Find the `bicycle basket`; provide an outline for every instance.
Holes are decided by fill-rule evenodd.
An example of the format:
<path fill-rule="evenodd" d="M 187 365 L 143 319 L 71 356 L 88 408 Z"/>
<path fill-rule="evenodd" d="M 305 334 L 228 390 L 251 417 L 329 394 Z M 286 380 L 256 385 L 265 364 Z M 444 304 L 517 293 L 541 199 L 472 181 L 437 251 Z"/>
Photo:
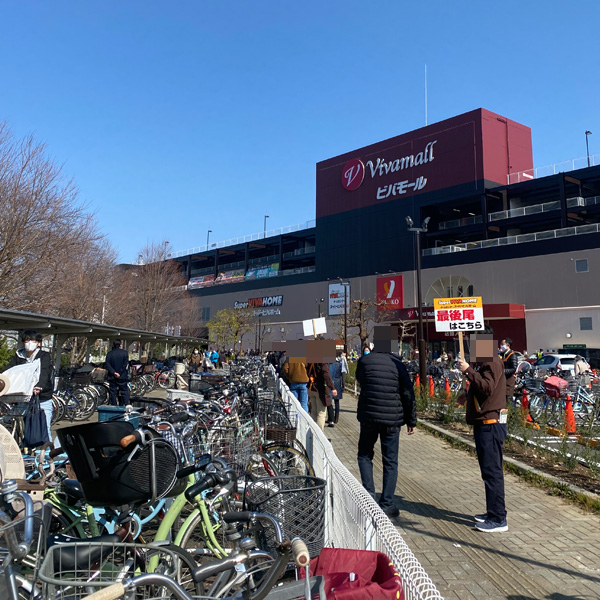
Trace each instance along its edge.
<path fill-rule="evenodd" d="M 281 476 L 277 477 L 260 479 L 247 485 L 245 493 L 245 499 L 249 509 L 269 513 L 279 520 L 286 538 L 301 537 L 307 545 L 311 557 L 318 556 L 324 544 L 325 529 L 326 483 L 323 479 L 307 476 Z M 273 530 L 269 528 L 264 530 L 262 536 L 266 551 L 273 551 L 275 538 Z"/>
<path fill-rule="evenodd" d="M 140 504 L 150 502 L 167 496 L 174 486 L 180 460 L 173 446 L 152 430 L 146 430 L 151 439 L 144 445 L 132 444 L 125 449 L 120 446 L 120 440 L 134 432 L 132 423 L 121 421 L 88 424 L 61 429 L 57 433 L 62 447 L 68 455 L 87 502 L 93 506 L 121 506 L 127 504 Z"/>

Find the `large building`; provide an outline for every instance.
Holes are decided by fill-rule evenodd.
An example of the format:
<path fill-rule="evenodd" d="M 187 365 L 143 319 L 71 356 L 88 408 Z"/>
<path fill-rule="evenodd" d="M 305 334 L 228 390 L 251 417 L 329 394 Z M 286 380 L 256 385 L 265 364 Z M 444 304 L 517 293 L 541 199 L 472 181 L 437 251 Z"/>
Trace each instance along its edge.
<path fill-rule="evenodd" d="M 427 341 L 431 349 L 452 348 L 455 334 L 436 333 L 430 308 L 434 298 L 474 295 L 483 297 L 484 315 L 499 336 L 512 336 L 517 350 L 556 349 L 575 344 L 600 347 L 600 285 L 594 275 L 600 260 L 600 167 L 574 163 L 559 165 L 546 174 L 533 169 L 531 129 L 485 109 L 478 109 L 321 162 L 316 165 L 316 221 L 301 228 L 201 248 L 176 256 L 188 276 L 190 292 L 198 297 L 204 322 L 222 308 L 251 308 L 273 341 L 302 337 L 301 321 L 323 314 L 329 321 L 329 331 L 338 334 L 344 281 L 351 300 L 378 300 L 388 322 L 417 320 L 417 243 L 421 254 L 421 276 Z M 418 227 L 427 222 L 427 231 L 420 234 L 408 231 L 406 216 Z M 255 346 L 253 332 L 244 340 L 244 348 Z"/>

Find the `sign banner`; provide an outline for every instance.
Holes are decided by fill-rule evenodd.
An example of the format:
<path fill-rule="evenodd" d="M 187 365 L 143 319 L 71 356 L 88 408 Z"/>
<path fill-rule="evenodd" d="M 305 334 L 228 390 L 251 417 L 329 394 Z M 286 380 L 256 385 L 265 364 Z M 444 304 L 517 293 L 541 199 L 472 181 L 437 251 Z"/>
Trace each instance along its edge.
<path fill-rule="evenodd" d="M 329 284 L 329 291 L 328 312 L 329 316 L 344 314 L 344 298 L 346 298 L 346 313 L 349 313 L 350 297 L 350 285 L 346 286 L 340 283 Z"/>
<path fill-rule="evenodd" d="M 387 276 L 377 278 L 376 285 L 377 311 L 388 310 L 395 310 L 403 308 L 403 275 L 396 276 Z"/>
<path fill-rule="evenodd" d="M 271 263 L 273 264 L 248 269 L 245 278 L 247 280 L 260 279 L 278 276 L 279 274 L 279 263 Z"/>
<path fill-rule="evenodd" d="M 230 283 L 240 281 L 244 278 L 245 274 L 245 270 L 233 270 L 229 271 L 220 272 L 215 282 L 217 284 L 226 283 Z"/>
<path fill-rule="evenodd" d="M 483 305 L 481 297 L 474 297 L 464 298 L 450 298 L 434 299 L 435 325 L 437 332 L 445 332 L 466 331 L 470 332 L 483 331 L 484 325 Z"/>
<path fill-rule="evenodd" d="M 191 278 L 188 283 L 188 289 L 192 289 L 205 287 L 213 285 L 215 278 L 214 274 L 210 274 L 212 275 L 207 275 Z"/>

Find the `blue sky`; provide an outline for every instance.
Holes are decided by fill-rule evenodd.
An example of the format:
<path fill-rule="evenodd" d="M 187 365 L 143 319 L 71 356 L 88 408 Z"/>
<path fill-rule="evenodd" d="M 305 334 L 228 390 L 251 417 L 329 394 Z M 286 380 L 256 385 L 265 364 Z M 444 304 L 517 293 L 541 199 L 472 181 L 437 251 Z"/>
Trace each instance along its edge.
<path fill-rule="evenodd" d="M 0 119 L 8 122 L 18 137 L 32 132 L 77 184 L 81 194 L 125 262 L 131 262 L 148 242 L 168 240 L 175 251 L 205 244 L 207 229 L 212 229 L 211 242 L 262 231 L 265 213 L 269 230 L 315 218 L 315 162 L 424 126 L 424 64 L 428 72 L 428 121 L 432 123 L 481 106 L 532 127 L 536 167 L 585 155 L 585 129 L 591 130 L 590 153 L 600 153 L 597 26 L 600 21 L 600 1 L 582 0 L 568 4 L 556 0 L 491 2 L 432 0 L 422 3 L 382 1 L 226 1 L 192 0 L 164 1 L 0 0 Z"/>

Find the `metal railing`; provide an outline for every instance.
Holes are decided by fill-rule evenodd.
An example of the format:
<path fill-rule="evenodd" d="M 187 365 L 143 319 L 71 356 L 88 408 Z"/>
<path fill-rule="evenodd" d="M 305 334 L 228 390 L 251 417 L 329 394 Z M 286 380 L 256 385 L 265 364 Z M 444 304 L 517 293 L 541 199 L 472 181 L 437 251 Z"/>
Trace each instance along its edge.
<path fill-rule="evenodd" d="M 588 156 L 572 159 L 565 161 L 531 169 L 515 173 L 508 174 L 507 179 L 507 184 L 512 184 L 557 174 L 563 172 L 567 172 L 588 167 Z M 589 155 L 589 166 L 595 166 L 600 165 L 600 154 Z"/>
<path fill-rule="evenodd" d="M 515 244 L 562 238 L 577 235 L 582 235 L 600 232 L 600 224 L 594 223 L 585 225 L 564 228 L 533 233 L 522 234 L 518 235 L 464 243 L 434 248 L 429 248 L 422 251 L 422 256 L 432 256 L 456 252 L 511 245 Z"/>
<path fill-rule="evenodd" d="M 267 239 L 267 238 L 308 229 L 315 227 L 317 221 L 311 220 L 305 222 L 276 229 L 267 230 L 267 231 L 221 241 L 180 251 L 176 251 L 169 254 L 168 258 L 175 258 L 195 254 L 248 242 Z"/>
<path fill-rule="evenodd" d="M 480 224 L 483 222 L 481 214 L 475 216 L 467 217 L 459 219 L 452 220 L 439 223 L 439 229 L 442 230 L 455 228 L 475 224 Z"/>
<path fill-rule="evenodd" d="M 327 482 L 329 502 L 325 520 L 326 531 L 325 536 L 327 546 L 371 550 L 375 550 L 385 553 L 392 562 L 401 578 L 406 600 L 443 600 L 438 590 L 402 537 L 375 501 L 337 457 L 330 443 L 309 415 L 304 410 L 283 381 L 279 378 L 278 383 L 280 394 L 285 397 L 285 402 L 294 406 L 297 413 L 297 438 L 303 443 L 307 450 L 316 475 Z"/>

